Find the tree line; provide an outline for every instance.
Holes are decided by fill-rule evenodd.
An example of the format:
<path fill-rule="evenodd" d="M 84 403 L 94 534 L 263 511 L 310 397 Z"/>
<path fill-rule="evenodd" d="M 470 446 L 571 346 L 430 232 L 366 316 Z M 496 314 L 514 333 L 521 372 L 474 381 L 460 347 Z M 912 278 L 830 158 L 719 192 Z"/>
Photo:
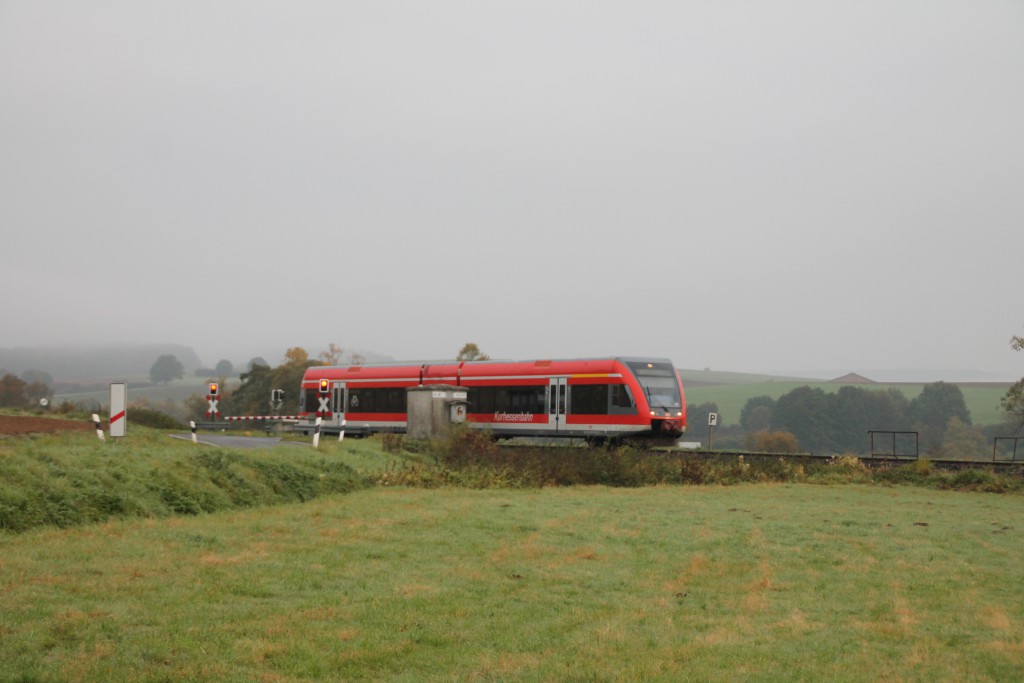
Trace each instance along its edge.
<path fill-rule="evenodd" d="M 232 391 L 223 393 L 218 407 L 225 415 L 251 415 L 266 414 L 270 408 L 270 392 L 274 389 L 281 389 L 285 391 L 284 404 L 280 410 L 286 413 L 297 409 L 302 378 L 308 367 L 339 365 L 343 360 L 353 365 L 360 365 L 364 363 L 363 355 L 347 351 L 338 345 L 331 342 L 314 360 L 303 347 L 292 347 L 286 351 L 283 363 L 273 368 L 260 359 L 250 361 L 247 371 L 240 374 L 240 385 Z M 464 345 L 457 354 L 456 360 L 488 360 L 489 356 L 481 351 L 475 343 L 470 342 Z M 207 409 L 207 401 L 196 394 L 186 401 L 187 412 L 193 417 L 202 417 Z"/>
<path fill-rule="evenodd" d="M 724 428 L 716 439 L 719 447 L 753 448 L 767 444 L 783 444 L 783 450 L 800 450 L 817 454 L 868 453 L 871 447 L 869 431 L 910 431 L 918 433 L 920 454 L 936 456 L 975 452 L 987 448 L 983 429 L 973 426 L 961 389 L 954 384 L 937 382 L 926 385 L 916 398 L 909 400 L 897 389 L 873 390 L 845 385 L 833 394 L 807 386 L 798 387 L 776 399 L 764 396 L 750 398 L 741 410 L 739 428 Z M 707 423 L 707 413 L 718 412 L 716 403 L 688 404 L 687 415 L 691 430 Z"/>
<path fill-rule="evenodd" d="M 25 408 L 37 407 L 42 400 L 50 401 L 53 396 L 53 391 L 50 386 L 54 380 L 47 373 L 37 370 L 26 370 L 19 376 L 9 372 L 0 371 L 0 407 Z"/>

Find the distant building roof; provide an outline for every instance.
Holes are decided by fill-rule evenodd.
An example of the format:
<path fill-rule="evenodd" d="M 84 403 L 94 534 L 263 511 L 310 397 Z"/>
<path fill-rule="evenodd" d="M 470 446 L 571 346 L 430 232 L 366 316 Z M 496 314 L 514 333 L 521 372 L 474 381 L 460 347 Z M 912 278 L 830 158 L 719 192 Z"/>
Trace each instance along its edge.
<path fill-rule="evenodd" d="M 875 384 L 877 382 L 856 373 L 849 373 L 847 374 L 829 381 L 832 383 L 853 384 Z"/>

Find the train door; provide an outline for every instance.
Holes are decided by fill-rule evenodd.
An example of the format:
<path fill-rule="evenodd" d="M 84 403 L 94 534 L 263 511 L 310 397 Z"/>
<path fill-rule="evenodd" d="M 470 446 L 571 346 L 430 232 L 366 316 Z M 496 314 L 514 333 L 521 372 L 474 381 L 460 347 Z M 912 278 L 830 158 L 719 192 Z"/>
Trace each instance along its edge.
<path fill-rule="evenodd" d="M 556 432 L 565 428 L 565 416 L 567 412 L 568 402 L 568 391 L 567 378 L 563 377 L 550 378 L 548 407 L 549 413 L 549 429 Z"/>
<path fill-rule="evenodd" d="M 345 417 L 346 397 L 345 384 L 342 382 L 337 382 L 333 384 L 331 399 L 331 418 L 329 422 L 332 426 L 336 426 L 340 427 Z"/>

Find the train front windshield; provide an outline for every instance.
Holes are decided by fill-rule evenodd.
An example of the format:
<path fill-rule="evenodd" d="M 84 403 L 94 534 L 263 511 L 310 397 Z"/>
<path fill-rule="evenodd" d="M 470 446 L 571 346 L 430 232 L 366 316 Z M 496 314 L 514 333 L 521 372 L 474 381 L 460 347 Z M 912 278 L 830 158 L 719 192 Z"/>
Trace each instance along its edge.
<path fill-rule="evenodd" d="M 669 411 L 675 413 L 683 409 L 679 385 L 675 370 L 669 363 L 635 362 L 626 363 L 636 376 L 652 409 Z"/>

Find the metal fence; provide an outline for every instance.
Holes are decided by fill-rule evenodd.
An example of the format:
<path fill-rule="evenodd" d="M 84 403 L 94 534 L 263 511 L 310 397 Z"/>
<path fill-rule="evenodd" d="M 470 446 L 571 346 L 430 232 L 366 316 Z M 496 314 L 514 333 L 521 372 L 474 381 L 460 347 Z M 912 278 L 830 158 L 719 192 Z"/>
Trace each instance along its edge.
<path fill-rule="evenodd" d="M 993 462 L 1017 462 L 1018 451 L 1021 451 L 1022 460 L 1024 460 L 1024 446 L 1019 447 L 1020 442 L 1024 440 L 1024 436 L 1019 436 L 1015 437 L 995 437 L 993 448 Z M 1002 441 L 1003 449 L 1000 448 Z M 1004 457 L 1000 457 L 1001 453 Z"/>
<path fill-rule="evenodd" d="M 919 434 L 915 431 L 868 431 L 871 442 L 870 458 L 908 458 L 916 460 L 919 456 Z"/>

